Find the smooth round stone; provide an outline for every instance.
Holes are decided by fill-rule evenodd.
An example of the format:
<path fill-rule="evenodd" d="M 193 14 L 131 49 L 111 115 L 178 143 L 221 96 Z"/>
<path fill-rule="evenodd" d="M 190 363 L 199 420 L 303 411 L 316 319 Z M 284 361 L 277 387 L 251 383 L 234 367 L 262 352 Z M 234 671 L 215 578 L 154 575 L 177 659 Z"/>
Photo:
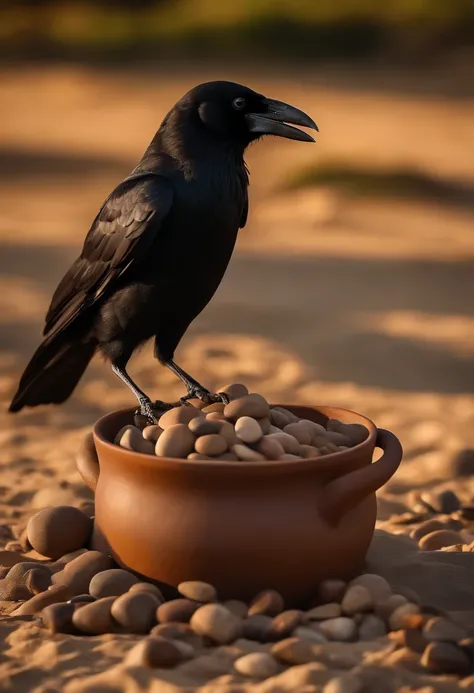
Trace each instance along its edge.
<path fill-rule="evenodd" d="M 143 428 L 142 435 L 144 439 L 153 443 L 156 445 L 156 443 L 160 436 L 163 432 L 163 429 L 158 425 L 150 425 Z"/>
<path fill-rule="evenodd" d="M 398 630 L 404 627 L 406 622 L 407 617 L 420 613 L 420 608 L 416 605 L 408 602 L 396 608 L 390 615 L 388 620 L 389 626 L 391 630 Z"/>
<path fill-rule="evenodd" d="M 164 623 L 177 622 L 188 623 L 195 612 L 199 607 L 198 603 L 189 599 L 183 598 L 179 598 L 164 603 L 159 606 L 156 612 L 157 619 L 159 623 Z"/>
<path fill-rule="evenodd" d="M 268 639 L 268 635 L 272 624 L 272 617 L 262 614 L 255 614 L 249 616 L 243 620 L 243 626 L 242 637 L 249 640 L 265 643 Z"/>
<path fill-rule="evenodd" d="M 428 641 L 440 641 L 457 642 L 467 637 L 466 631 L 457 625 L 445 618 L 434 618 L 428 620 L 424 626 L 423 633 L 424 638 Z"/>
<path fill-rule="evenodd" d="M 163 595 L 159 588 L 155 585 L 151 583 L 143 582 L 138 582 L 129 587 L 129 593 L 134 593 L 143 592 L 153 594 L 160 603 L 164 603 L 165 600 Z"/>
<path fill-rule="evenodd" d="M 303 459 L 310 459 L 315 458 L 320 456 L 321 454 L 317 447 L 310 445 L 300 445 L 299 453 Z"/>
<path fill-rule="evenodd" d="M 260 427 L 263 435 L 268 435 L 271 431 L 271 426 L 270 421 L 268 417 L 264 417 L 266 418 L 255 419 L 257 420 Z"/>
<path fill-rule="evenodd" d="M 66 564 L 62 570 L 54 574 L 52 580 L 54 584 L 67 585 L 72 592 L 72 596 L 89 592 L 89 586 L 92 579 L 97 573 L 112 568 L 114 564 L 113 560 L 107 555 L 97 551 L 87 551 Z"/>
<path fill-rule="evenodd" d="M 52 604 L 44 608 L 41 614 L 43 624 L 52 634 L 61 633 L 67 633 L 71 631 L 72 627 L 72 617 L 77 605 L 70 603 L 58 603 L 56 604 Z"/>
<path fill-rule="evenodd" d="M 327 638 L 318 630 L 315 628 L 304 626 L 298 626 L 293 633 L 296 637 L 300 637 L 314 643 L 321 644 L 327 642 Z"/>
<path fill-rule="evenodd" d="M 323 635 L 329 639 L 344 642 L 349 642 L 354 640 L 357 635 L 357 626 L 352 619 L 345 617 L 340 617 L 338 618 L 330 619 L 319 623 L 319 628 Z"/>
<path fill-rule="evenodd" d="M 205 647 L 206 643 L 204 638 L 194 632 L 189 624 L 185 623 L 178 623 L 166 623 L 155 625 L 149 633 L 153 636 L 158 636 L 170 640 L 183 642 L 195 649 L 201 649 Z"/>
<path fill-rule="evenodd" d="M 246 618 L 248 613 L 248 607 L 243 601 L 231 599 L 224 602 L 223 606 L 236 616 L 240 618 Z"/>
<path fill-rule="evenodd" d="M 298 442 L 299 444 L 306 445 L 310 445 L 312 440 L 312 435 L 307 426 L 298 422 L 299 423 L 291 423 L 286 426 L 283 430 L 283 432 L 294 437 Z"/>
<path fill-rule="evenodd" d="M 234 667 L 237 672 L 242 675 L 257 679 L 265 679 L 275 675 L 280 671 L 280 667 L 278 663 L 271 654 L 264 652 L 255 652 L 244 655 L 234 662 Z"/>
<path fill-rule="evenodd" d="M 314 643 L 304 639 L 296 637 L 291 637 L 276 643 L 271 647 L 271 653 L 276 659 L 284 664 L 288 664 L 292 666 L 307 664 L 316 660 L 316 656 L 314 652 Z"/>
<path fill-rule="evenodd" d="M 26 572 L 24 579 L 24 584 L 31 594 L 36 595 L 45 591 L 50 587 L 52 580 L 52 576 L 50 570 L 43 570 L 39 568 L 34 568 Z"/>
<path fill-rule="evenodd" d="M 279 458 L 279 460 L 288 461 L 294 461 L 303 459 L 303 458 L 297 455 L 286 453 Z"/>
<path fill-rule="evenodd" d="M 224 407 L 224 414 L 227 419 L 237 420 L 239 418 L 243 416 L 248 416 L 254 418 L 263 418 L 269 416 L 269 406 L 267 401 L 260 395 L 256 393 L 252 393 L 231 401 Z"/>
<path fill-rule="evenodd" d="M 213 434 L 216 434 L 220 432 L 221 426 L 218 421 L 214 421 L 208 418 L 196 417 L 189 422 L 188 426 L 192 433 L 198 437 L 201 436 Z"/>
<path fill-rule="evenodd" d="M 194 452 L 188 455 L 186 459 L 193 461 L 206 460 L 212 460 L 213 458 L 209 456 Z"/>
<path fill-rule="evenodd" d="M 355 614 L 371 610 L 373 606 L 373 600 L 368 590 L 361 584 L 349 586 L 341 602 L 341 607 L 344 614 L 351 616 Z"/>
<path fill-rule="evenodd" d="M 238 399 L 245 396 L 249 394 L 248 389 L 246 386 L 240 383 L 232 384 L 219 389 L 219 392 L 223 392 L 223 393 L 227 394 L 230 400 Z"/>
<path fill-rule="evenodd" d="M 203 406 L 202 412 L 206 414 L 217 412 L 219 413 L 223 413 L 225 405 L 223 402 L 215 402 L 211 404 L 204 407 Z"/>
<path fill-rule="evenodd" d="M 178 644 L 164 638 L 156 636 L 152 636 L 138 642 L 127 654 L 124 661 L 125 666 L 130 667 L 169 668 L 173 668 L 182 662 L 185 658 Z"/>
<path fill-rule="evenodd" d="M 374 611 L 378 616 L 387 621 L 392 613 L 400 606 L 409 603 L 406 597 L 402 595 L 398 594 L 393 594 L 388 599 L 380 600 L 375 604 Z"/>
<path fill-rule="evenodd" d="M 217 592 L 214 586 L 208 583 L 199 581 L 186 581 L 179 584 L 177 590 L 186 598 L 198 602 L 213 602 L 217 601 Z"/>
<path fill-rule="evenodd" d="M 418 527 L 411 532 L 410 535 L 414 540 L 418 541 L 427 535 L 435 531 L 442 530 L 446 528 L 445 524 L 438 520 L 433 518 L 421 523 Z"/>
<path fill-rule="evenodd" d="M 206 419 L 214 421 L 218 421 L 222 422 L 226 421 L 226 419 L 223 413 L 214 411 L 215 412 L 211 412 L 206 415 Z"/>
<path fill-rule="evenodd" d="M 292 436 L 282 431 L 283 432 L 269 434 L 267 437 L 272 440 L 276 440 L 283 448 L 285 453 L 292 454 L 298 454 L 300 446 L 299 442 Z"/>
<path fill-rule="evenodd" d="M 256 595 L 250 604 L 248 612 L 249 615 L 259 614 L 263 614 L 271 616 L 276 616 L 284 611 L 285 606 L 283 598 L 276 590 L 270 590 L 265 590 Z"/>
<path fill-rule="evenodd" d="M 131 573 L 122 569 L 110 569 L 96 574 L 91 580 L 89 588 L 89 593 L 96 598 L 100 598 L 114 596 L 119 596 L 127 592 L 132 586 L 140 581 Z"/>
<path fill-rule="evenodd" d="M 115 444 L 123 448 L 133 451 L 145 454 L 153 454 L 154 450 L 154 444 L 150 441 L 144 438 L 140 429 L 133 425 L 129 425 L 122 428 L 117 434 L 114 440 Z"/>
<path fill-rule="evenodd" d="M 235 453 L 229 451 L 219 456 L 219 460 L 224 461 L 239 461 L 239 459 Z"/>
<path fill-rule="evenodd" d="M 421 658 L 421 664 L 432 673 L 441 674 L 456 674 L 461 676 L 465 676 L 472 672 L 470 658 L 461 648 L 450 642 L 432 642 L 427 647 Z"/>
<path fill-rule="evenodd" d="M 196 452 L 210 456 L 217 456 L 226 452 L 228 448 L 227 441 L 220 434 L 211 434 L 207 435 L 204 435 L 198 438 L 195 443 L 195 448 Z"/>
<path fill-rule="evenodd" d="M 257 447 L 257 451 L 264 456 L 267 460 L 271 460 L 276 461 L 284 454 L 284 450 L 281 444 L 276 440 L 271 438 L 266 434 L 259 442 Z"/>
<path fill-rule="evenodd" d="M 428 492 L 421 493 L 421 500 L 433 508 L 435 512 L 443 514 L 449 514 L 458 510 L 461 506 L 460 500 L 454 492 L 450 490 L 446 490 L 438 493 Z"/>
<path fill-rule="evenodd" d="M 363 425 L 354 423 L 355 424 L 342 424 L 341 428 L 337 432 L 341 433 L 348 437 L 352 442 L 353 445 L 357 445 L 365 441 L 369 437 L 369 432 L 367 428 Z"/>
<path fill-rule="evenodd" d="M 139 592 L 131 593 L 123 594 L 114 601 L 111 608 L 111 615 L 120 626 L 128 633 L 141 634 L 147 634 L 156 623 L 156 612 L 159 601 L 152 593 Z"/>
<path fill-rule="evenodd" d="M 190 624 L 194 631 L 200 635 L 209 637 L 214 641 L 220 644 L 227 644 L 233 641 L 239 637 L 242 631 L 242 620 L 233 614 L 223 606 L 219 604 L 206 604 L 196 610 L 191 619 Z"/>
<path fill-rule="evenodd" d="M 263 436 L 262 430 L 259 424 L 255 419 L 248 416 L 241 416 L 235 423 L 235 433 L 239 439 L 241 441 L 248 444 L 253 444 L 258 442 Z"/>
<path fill-rule="evenodd" d="M 367 614 L 359 626 L 359 640 L 364 641 L 371 641 L 383 636 L 386 635 L 387 631 L 386 625 L 382 619 L 372 614 Z"/>
<path fill-rule="evenodd" d="M 49 558 L 56 559 L 70 552 L 83 547 L 88 540 L 92 530 L 92 520 L 87 515 L 77 508 L 70 506 L 59 506 L 40 511 L 31 517 L 27 525 L 28 540 L 33 548 L 40 554 Z"/>
<path fill-rule="evenodd" d="M 427 551 L 431 551 L 438 550 L 444 547 L 451 546 L 457 544 L 463 544 L 464 542 L 460 533 L 450 530 L 437 530 L 422 537 L 419 542 L 420 549 Z"/>
<path fill-rule="evenodd" d="M 115 597 L 107 597 L 86 605 L 75 610 L 72 619 L 73 625 L 79 630 L 84 633 L 92 635 L 98 635 L 113 632 L 114 626 L 111 614 L 111 607 L 115 600 Z"/>
<path fill-rule="evenodd" d="M 293 632 L 302 622 L 305 615 L 301 610 L 286 610 L 275 616 L 271 622 L 267 635 L 267 639 L 270 641 L 277 641 L 289 637 Z"/>
<path fill-rule="evenodd" d="M 182 458 L 186 458 L 193 450 L 196 438 L 194 434 L 189 429 L 187 423 L 180 423 L 167 426 L 157 441 L 155 449 L 155 454 L 161 457 Z"/>
<path fill-rule="evenodd" d="M 342 433 L 330 431 L 326 431 L 326 439 L 337 446 L 343 446 L 349 448 L 353 446 L 352 440 L 347 436 Z"/>
<path fill-rule="evenodd" d="M 29 616 L 37 614 L 42 611 L 45 607 L 55 603 L 66 602 L 72 597 L 71 591 L 67 586 L 61 585 L 52 585 L 49 589 L 34 596 L 30 599 L 22 604 L 9 615 L 14 616 Z"/>
<path fill-rule="evenodd" d="M 67 603 L 70 604 L 78 604 L 82 605 L 86 603 L 91 603 L 97 600 L 90 594 L 83 594 L 81 595 L 77 595 L 71 598 Z"/>
<path fill-rule="evenodd" d="M 318 587 L 318 597 L 323 602 L 340 602 L 345 594 L 346 588 L 346 584 L 344 581 L 336 579 L 329 579 L 320 583 Z"/>
<path fill-rule="evenodd" d="M 300 421 L 299 417 L 289 410 L 285 408 L 277 406 L 272 408 L 272 412 L 277 411 L 281 413 L 288 419 L 289 423 L 297 423 Z"/>
<path fill-rule="evenodd" d="M 193 418 L 202 417 L 201 410 L 189 405 L 184 405 L 179 407 L 175 407 L 165 412 L 159 419 L 159 426 L 165 430 L 172 426 L 180 424 L 184 424 L 188 425 Z"/>
<path fill-rule="evenodd" d="M 340 617 L 342 614 L 341 604 L 334 602 L 333 603 L 329 603 L 318 606 L 311 609 L 305 613 L 305 620 L 314 621 L 319 621 L 331 619 Z"/>
<path fill-rule="evenodd" d="M 264 456 L 258 452 L 242 444 L 233 445 L 232 450 L 239 460 L 244 461 L 253 461 L 257 462 L 266 460 Z"/>
<path fill-rule="evenodd" d="M 237 437 L 235 433 L 234 427 L 231 423 L 221 419 L 220 424 L 220 428 L 219 433 L 227 442 L 229 449 L 234 445 L 239 443 L 239 439 Z"/>
<path fill-rule="evenodd" d="M 271 424 L 279 429 L 283 430 L 283 428 L 291 422 L 289 417 L 280 411 L 275 408 L 270 409 L 269 418 Z"/>

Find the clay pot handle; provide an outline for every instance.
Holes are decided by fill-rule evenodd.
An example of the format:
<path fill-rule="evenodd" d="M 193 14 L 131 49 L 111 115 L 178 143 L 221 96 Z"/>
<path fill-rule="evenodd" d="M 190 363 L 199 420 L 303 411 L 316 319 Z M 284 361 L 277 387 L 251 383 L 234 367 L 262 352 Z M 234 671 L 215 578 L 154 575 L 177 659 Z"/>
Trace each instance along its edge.
<path fill-rule="evenodd" d="M 383 486 L 394 474 L 398 468 L 402 459 L 403 452 L 401 444 L 397 437 L 392 433 L 384 429 L 378 429 L 377 433 L 376 446 L 382 449 L 384 453 L 378 461 L 337 478 L 325 485 L 320 507 L 320 511 L 324 518 L 331 524 L 337 524 L 344 514 L 356 506 L 365 498 Z"/>

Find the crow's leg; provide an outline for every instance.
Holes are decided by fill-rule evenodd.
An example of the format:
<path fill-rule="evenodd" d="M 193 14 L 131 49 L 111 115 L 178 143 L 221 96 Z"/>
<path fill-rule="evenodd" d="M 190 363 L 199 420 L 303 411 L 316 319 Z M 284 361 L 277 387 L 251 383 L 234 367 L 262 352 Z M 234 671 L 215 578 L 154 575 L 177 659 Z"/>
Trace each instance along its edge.
<path fill-rule="evenodd" d="M 154 410 L 159 409 L 169 410 L 172 406 L 171 405 L 160 401 L 154 402 L 135 384 L 126 371 L 125 366 L 120 366 L 116 364 L 112 364 L 112 370 L 128 387 L 138 400 L 140 404 L 140 409 L 135 413 L 139 413 L 147 418 L 153 424 L 159 423 L 154 413 Z"/>
<path fill-rule="evenodd" d="M 212 394 L 198 382 L 187 373 L 171 359 L 162 362 L 181 379 L 187 388 L 188 394 L 180 399 L 181 404 L 185 404 L 189 399 L 198 398 L 202 401 L 209 404 L 215 402 L 222 402 L 226 404 L 230 401 L 226 393 L 220 393 Z"/>

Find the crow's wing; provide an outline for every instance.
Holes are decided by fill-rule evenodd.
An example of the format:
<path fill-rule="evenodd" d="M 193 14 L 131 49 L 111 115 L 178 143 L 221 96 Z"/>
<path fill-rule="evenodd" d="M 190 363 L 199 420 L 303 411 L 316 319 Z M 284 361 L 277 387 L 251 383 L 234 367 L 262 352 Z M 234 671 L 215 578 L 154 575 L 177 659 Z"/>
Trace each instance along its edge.
<path fill-rule="evenodd" d="M 44 334 L 49 334 L 62 330 L 99 299 L 108 286 L 124 274 L 132 265 L 136 266 L 145 258 L 161 227 L 164 219 L 171 208 L 173 196 L 171 184 L 165 178 L 155 174 L 139 174 L 130 177 L 119 184 L 103 204 L 86 237 L 81 255 L 74 263 L 61 281 L 53 296 L 46 318 Z"/>

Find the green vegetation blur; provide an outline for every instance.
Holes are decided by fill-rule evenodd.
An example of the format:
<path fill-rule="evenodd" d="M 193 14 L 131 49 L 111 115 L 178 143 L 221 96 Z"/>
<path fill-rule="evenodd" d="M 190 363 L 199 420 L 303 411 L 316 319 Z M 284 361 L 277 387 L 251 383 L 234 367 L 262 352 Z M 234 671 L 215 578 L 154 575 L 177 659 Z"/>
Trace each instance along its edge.
<path fill-rule="evenodd" d="M 0 56 L 12 58 L 134 58 L 224 58 L 236 61 L 258 56 L 274 59 L 366 59 L 384 57 L 400 60 L 428 60 L 444 51 L 472 44 L 474 39 L 474 0 L 121 0 L 74 1 L 70 0 L 0 0 Z"/>

